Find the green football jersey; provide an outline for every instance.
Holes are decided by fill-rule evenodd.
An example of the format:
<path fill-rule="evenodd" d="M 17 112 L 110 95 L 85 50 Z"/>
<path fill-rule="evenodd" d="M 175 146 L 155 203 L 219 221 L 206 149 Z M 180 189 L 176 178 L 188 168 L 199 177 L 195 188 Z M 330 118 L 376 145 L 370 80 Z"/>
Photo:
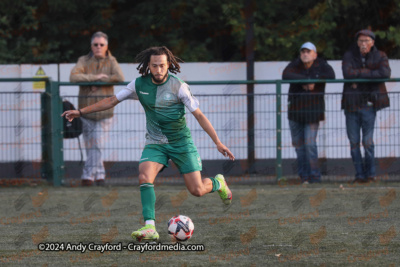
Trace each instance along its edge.
<path fill-rule="evenodd" d="M 123 90 L 119 92 L 116 96 L 119 102 L 129 98 L 139 100 L 144 109 L 146 116 L 146 144 L 161 144 L 186 143 L 192 140 L 190 132 L 186 124 L 185 113 L 185 106 L 192 112 L 198 108 L 199 102 L 191 93 L 188 85 L 174 75 L 169 74 L 167 80 L 161 84 L 154 84 L 150 75 L 140 77 L 133 81 Z"/>

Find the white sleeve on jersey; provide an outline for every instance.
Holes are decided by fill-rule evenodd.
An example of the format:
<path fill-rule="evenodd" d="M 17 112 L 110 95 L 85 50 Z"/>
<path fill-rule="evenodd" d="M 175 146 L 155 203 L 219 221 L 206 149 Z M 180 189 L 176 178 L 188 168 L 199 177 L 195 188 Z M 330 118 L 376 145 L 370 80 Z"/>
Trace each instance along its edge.
<path fill-rule="evenodd" d="M 138 98 L 135 87 L 135 82 L 136 80 L 131 81 L 126 87 L 116 94 L 116 98 L 121 102 L 127 99 L 131 99 L 138 100 Z"/>
<path fill-rule="evenodd" d="M 187 84 L 185 83 L 183 83 L 180 88 L 178 94 L 179 99 L 181 100 L 183 104 L 187 107 L 190 112 L 194 112 L 198 107 L 199 109 L 199 102 L 191 93 Z"/>

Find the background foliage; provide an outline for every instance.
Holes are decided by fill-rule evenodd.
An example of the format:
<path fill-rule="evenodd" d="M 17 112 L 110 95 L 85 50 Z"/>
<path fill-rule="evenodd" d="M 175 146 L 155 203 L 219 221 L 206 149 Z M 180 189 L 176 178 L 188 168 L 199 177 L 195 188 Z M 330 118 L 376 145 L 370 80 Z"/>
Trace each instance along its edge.
<path fill-rule="evenodd" d="M 165 45 L 185 61 L 245 61 L 245 23 L 244 0 L 174 0 L 167 2 L 155 0 L 138 1 L 122 0 L 98 0 L 94 1 L 62 0 L 1 0 L 0 5 L 0 63 L 51 63 L 76 62 L 78 57 L 89 52 L 91 35 L 98 30 L 106 32 L 110 36 L 109 45 L 110 49 L 120 62 L 133 62 L 136 54 L 149 46 Z M 320 55 L 328 59 L 340 59 L 353 40 L 354 33 L 363 28 L 369 28 L 377 34 L 376 46 L 387 53 L 390 58 L 400 58 L 400 0 L 367 1 L 337 0 L 316 1 L 312 0 L 278 0 L 272 1 L 254 0 L 255 61 L 289 60 L 297 56 L 299 46 L 307 40 L 316 43 Z"/>

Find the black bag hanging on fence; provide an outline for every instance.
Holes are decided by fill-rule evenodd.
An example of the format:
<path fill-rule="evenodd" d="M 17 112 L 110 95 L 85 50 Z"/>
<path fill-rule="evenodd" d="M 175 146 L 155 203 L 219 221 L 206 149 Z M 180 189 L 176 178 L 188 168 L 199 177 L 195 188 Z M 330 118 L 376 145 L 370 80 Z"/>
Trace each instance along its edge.
<path fill-rule="evenodd" d="M 80 118 L 76 118 L 70 122 L 64 116 L 63 119 L 63 128 L 64 132 L 63 137 L 67 139 L 71 138 L 75 138 L 79 137 L 82 132 L 82 122 Z M 75 108 L 72 103 L 67 100 L 63 100 L 63 112 L 67 111 L 68 110 L 75 110 Z"/>
<path fill-rule="evenodd" d="M 83 160 L 83 155 L 79 137 L 82 133 L 82 122 L 81 118 L 77 118 L 73 119 L 70 123 L 64 116 L 63 119 L 63 137 L 66 139 L 77 138 L 78 140 L 79 147 L 81 154 L 81 159 L 80 163 L 82 164 Z M 63 112 L 67 111 L 68 110 L 75 110 L 75 108 L 73 104 L 67 100 L 63 100 Z"/>

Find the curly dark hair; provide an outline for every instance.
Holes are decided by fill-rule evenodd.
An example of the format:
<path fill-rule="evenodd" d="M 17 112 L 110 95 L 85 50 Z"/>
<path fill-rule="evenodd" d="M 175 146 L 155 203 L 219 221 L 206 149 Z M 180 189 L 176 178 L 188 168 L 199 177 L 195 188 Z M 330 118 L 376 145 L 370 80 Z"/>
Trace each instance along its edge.
<path fill-rule="evenodd" d="M 139 62 L 137 69 L 142 76 L 149 74 L 149 67 L 150 57 L 153 55 L 165 55 L 167 56 L 167 60 L 170 64 L 169 68 L 168 70 L 172 73 L 177 74 L 177 72 L 180 72 L 180 66 L 178 62 L 179 62 L 183 63 L 184 61 L 177 57 L 173 55 L 173 54 L 167 47 L 163 46 L 161 47 L 151 47 L 139 53 L 136 57 L 136 61 Z"/>

